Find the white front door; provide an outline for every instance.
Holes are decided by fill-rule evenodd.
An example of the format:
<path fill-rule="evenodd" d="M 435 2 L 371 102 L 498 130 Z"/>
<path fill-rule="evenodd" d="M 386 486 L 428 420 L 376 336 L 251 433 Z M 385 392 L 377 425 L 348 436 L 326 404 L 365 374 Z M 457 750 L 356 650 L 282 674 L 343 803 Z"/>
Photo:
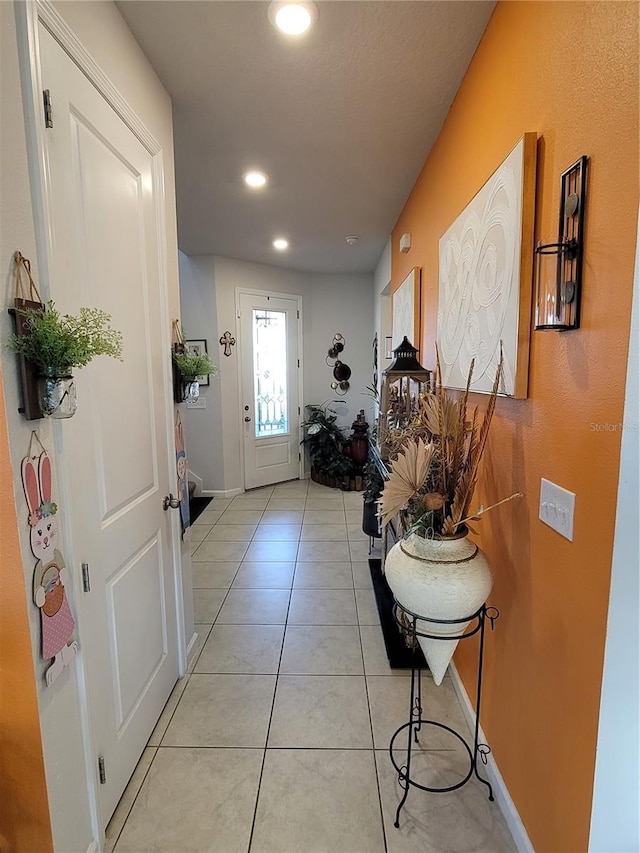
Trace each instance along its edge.
<path fill-rule="evenodd" d="M 301 470 L 299 389 L 300 365 L 298 347 L 300 316 L 300 297 L 287 298 L 265 294 L 239 292 L 238 297 L 238 310 L 240 318 L 241 388 L 241 424 L 244 452 L 245 489 L 249 489 L 298 478 Z"/>
<path fill-rule="evenodd" d="M 96 776 L 99 756 L 103 756 L 106 780 L 98 784 L 100 823 L 105 828 L 178 676 L 176 596 L 171 514 L 162 511 L 162 500 L 175 484 L 175 458 L 170 443 L 172 408 L 170 397 L 167 299 L 164 282 L 162 236 L 164 230 L 161 153 L 148 150 L 42 25 L 39 29 L 42 85 L 51 91 L 54 127 L 44 131 L 49 225 L 48 253 L 51 295 L 61 312 L 77 313 L 81 306 L 99 307 L 112 314 L 112 325 L 124 333 L 124 362 L 102 356 L 76 373 L 78 411 L 72 419 L 60 424 L 59 438 L 69 514 L 62 522 L 68 559 L 74 578 L 81 646 L 87 680 Z M 80 564 L 88 563 L 91 591 L 80 592 Z"/>

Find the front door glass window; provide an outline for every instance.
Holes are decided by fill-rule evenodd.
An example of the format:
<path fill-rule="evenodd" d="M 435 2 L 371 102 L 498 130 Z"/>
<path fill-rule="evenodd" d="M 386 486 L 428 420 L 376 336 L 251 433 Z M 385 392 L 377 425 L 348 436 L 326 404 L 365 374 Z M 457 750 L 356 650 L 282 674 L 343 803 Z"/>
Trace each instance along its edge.
<path fill-rule="evenodd" d="M 286 434 L 289 430 L 287 396 L 287 340 L 286 313 L 282 311 L 269 311 L 262 309 L 253 309 L 253 352 L 255 416 L 255 438 Z"/>

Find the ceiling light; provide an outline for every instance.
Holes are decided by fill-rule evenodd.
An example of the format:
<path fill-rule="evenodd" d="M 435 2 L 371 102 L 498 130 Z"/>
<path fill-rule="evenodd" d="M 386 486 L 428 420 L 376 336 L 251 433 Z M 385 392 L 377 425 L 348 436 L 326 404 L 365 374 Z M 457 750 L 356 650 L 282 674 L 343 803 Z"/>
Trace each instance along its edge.
<path fill-rule="evenodd" d="M 245 173 L 243 177 L 244 182 L 251 188 L 260 188 L 265 186 L 268 180 L 267 175 L 262 172 L 256 170 L 252 170 Z"/>
<path fill-rule="evenodd" d="M 298 36 L 306 32 L 315 21 L 317 14 L 317 9 L 314 3 L 310 2 L 271 2 L 268 12 L 269 19 L 272 25 L 287 35 Z"/>
<path fill-rule="evenodd" d="M 281 251 L 286 250 L 289 246 L 289 241 L 284 238 L 278 238 L 273 240 L 273 245 L 276 250 Z"/>
<path fill-rule="evenodd" d="M 348 235 L 345 237 L 345 241 L 350 245 L 354 245 L 358 243 L 359 239 L 360 238 L 356 235 Z"/>

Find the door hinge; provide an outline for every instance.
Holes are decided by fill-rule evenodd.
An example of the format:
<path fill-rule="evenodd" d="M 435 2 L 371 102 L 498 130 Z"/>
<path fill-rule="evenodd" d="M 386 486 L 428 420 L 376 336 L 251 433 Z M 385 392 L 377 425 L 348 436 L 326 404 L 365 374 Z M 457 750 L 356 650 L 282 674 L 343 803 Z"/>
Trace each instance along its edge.
<path fill-rule="evenodd" d="M 300 361 L 301 360 L 297 359 L 297 367 L 300 368 Z"/>
<path fill-rule="evenodd" d="M 51 100 L 50 91 L 50 89 L 43 90 L 44 113 L 45 121 L 45 128 L 53 128 L 52 107 Z"/>
<path fill-rule="evenodd" d="M 300 317 L 300 313 L 298 309 L 297 311 L 297 318 L 299 321 Z"/>
<path fill-rule="evenodd" d="M 298 414 L 300 417 L 301 413 L 301 408 L 302 407 L 298 406 Z"/>
<path fill-rule="evenodd" d="M 105 761 L 104 756 L 100 755 L 98 758 L 98 764 L 99 778 L 100 784 L 106 784 L 107 779 L 106 774 L 105 765 Z"/>
<path fill-rule="evenodd" d="M 299 461 L 301 461 L 301 452 L 299 452 L 298 455 Z"/>
<path fill-rule="evenodd" d="M 83 592 L 90 592 L 91 590 L 90 584 L 89 563 L 82 563 L 82 574 Z"/>

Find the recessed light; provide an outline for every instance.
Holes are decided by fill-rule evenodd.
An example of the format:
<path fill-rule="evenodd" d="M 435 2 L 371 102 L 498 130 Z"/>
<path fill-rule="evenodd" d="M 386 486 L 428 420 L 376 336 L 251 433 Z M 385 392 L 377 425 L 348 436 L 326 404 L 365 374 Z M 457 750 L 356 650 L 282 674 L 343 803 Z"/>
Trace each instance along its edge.
<path fill-rule="evenodd" d="M 268 179 L 265 173 L 255 170 L 251 170 L 243 174 L 243 181 L 251 188 L 261 188 L 265 186 Z"/>
<path fill-rule="evenodd" d="M 287 35 L 296 36 L 304 34 L 317 19 L 317 8 L 313 2 L 272 2 L 269 7 L 268 12 L 269 19 L 272 25 Z"/>
<path fill-rule="evenodd" d="M 276 250 L 281 251 L 286 250 L 289 246 L 289 241 L 284 238 L 277 238 L 273 240 L 273 246 Z"/>

